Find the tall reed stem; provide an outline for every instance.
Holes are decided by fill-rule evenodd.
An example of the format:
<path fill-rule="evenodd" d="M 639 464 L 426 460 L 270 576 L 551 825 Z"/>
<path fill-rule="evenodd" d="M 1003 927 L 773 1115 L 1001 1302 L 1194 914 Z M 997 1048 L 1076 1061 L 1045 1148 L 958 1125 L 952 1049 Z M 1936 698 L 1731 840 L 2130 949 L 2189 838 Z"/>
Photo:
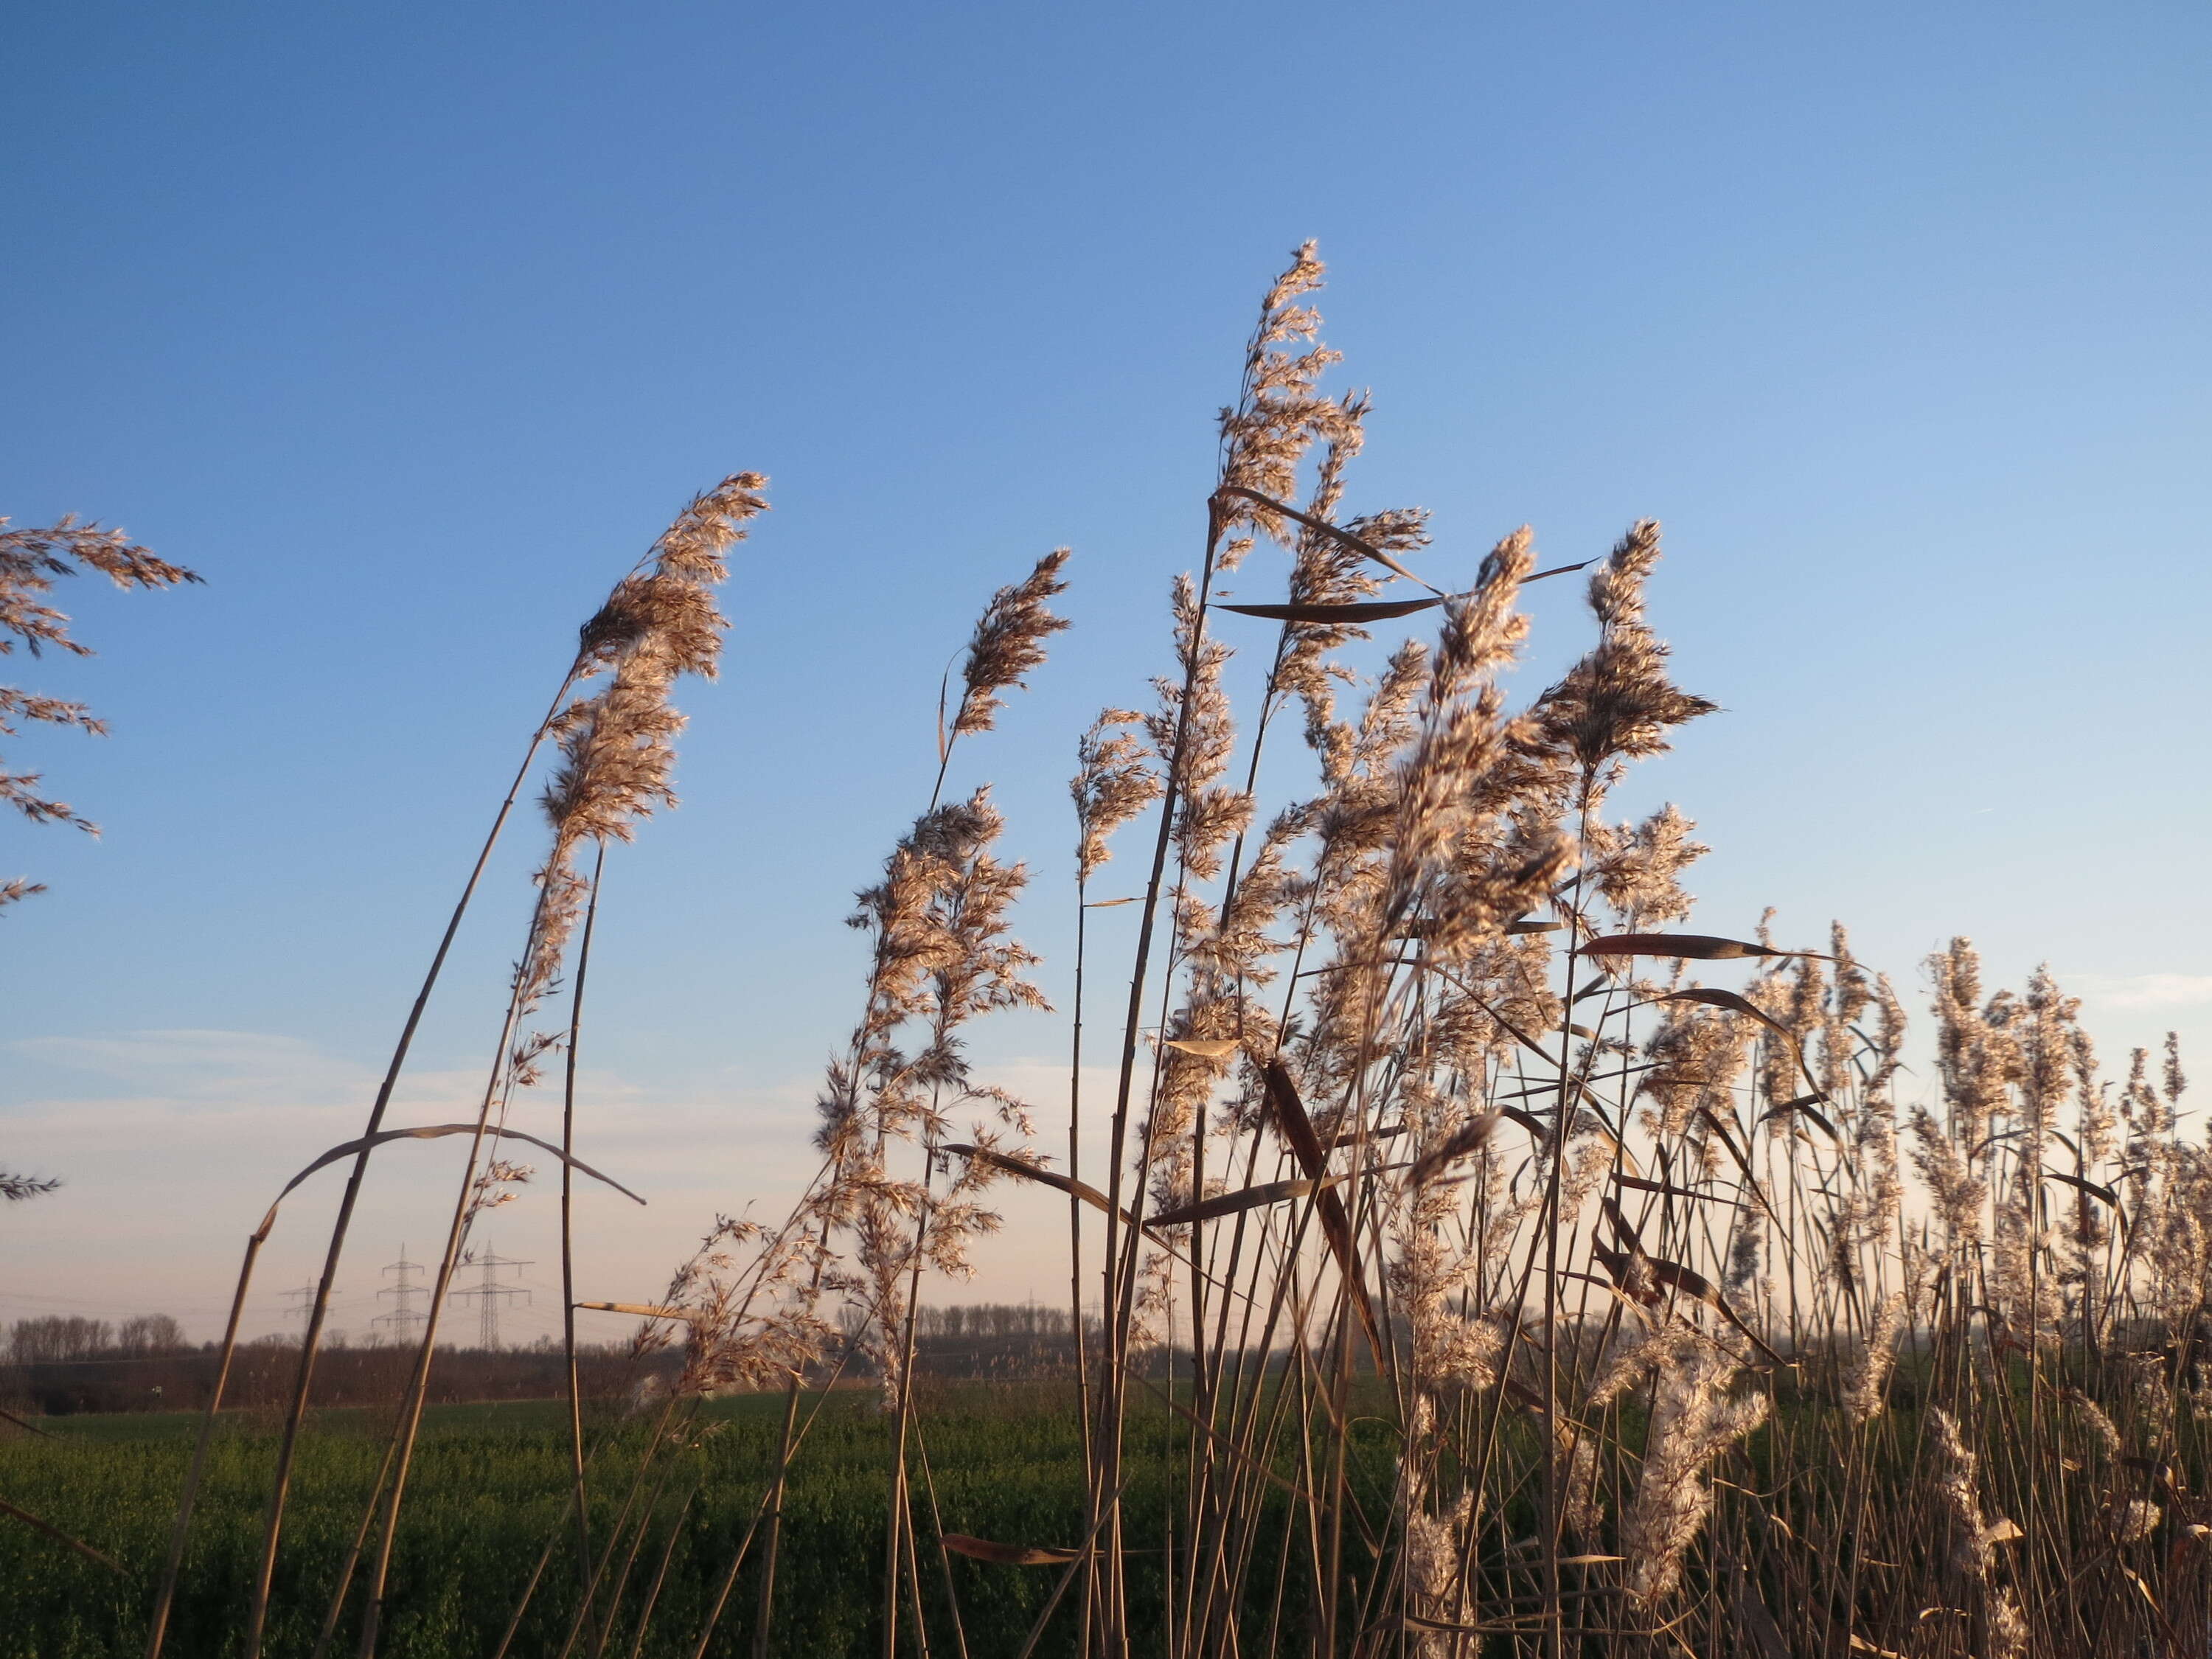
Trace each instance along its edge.
<path fill-rule="evenodd" d="M 342 1194 L 303 1339 L 292 1395 L 283 1426 L 260 1553 L 254 1572 L 243 1650 L 248 1659 L 258 1659 L 300 1430 L 307 1409 L 314 1365 L 333 1285 L 374 1142 L 424 1013 L 463 920 L 540 748 L 581 666 L 573 664 L 532 738 L 455 905 L 397 1042 L 368 1118 L 362 1143 Z"/>
<path fill-rule="evenodd" d="M 586 981 L 605 858 L 605 844 L 598 843 L 578 950 L 564 1068 L 562 1190 L 560 1199 L 560 1246 L 563 1307 L 563 1343 L 572 1482 L 576 1521 L 580 1593 L 588 1587 L 591 1573 L 591 1544 L 575 1317 L 577 1299 L 574 1257 L 574 1141 L 580 1030 Z"/>

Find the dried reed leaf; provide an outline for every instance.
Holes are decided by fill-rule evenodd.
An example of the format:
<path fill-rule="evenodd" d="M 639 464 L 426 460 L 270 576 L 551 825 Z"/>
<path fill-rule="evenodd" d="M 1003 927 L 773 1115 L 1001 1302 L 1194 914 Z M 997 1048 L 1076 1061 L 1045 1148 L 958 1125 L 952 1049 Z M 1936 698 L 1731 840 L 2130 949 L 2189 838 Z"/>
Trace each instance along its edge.
<path fill-rule="evenodd" d="M 1087 1183 L 1031 1164 L 990 1149 L 963 1144 L 947 1144 L 939 1150 L 981 1162 L 1005 1173 L 1048 1186 L 1076 1198 L 1104 1212 L 1111 1212 L 1113 1206 L 1105 1194 Z M 1125 1224 L 1130 1219 L 1126 1209 L 1120 1213 Z"/>
<path fill-rule="evenodd" d="M 1215 501 L 1227 496 L 1249 501 L 1351 548 L 1399 575 L 1413 581 L 1441 597 L 1443 592 L 1419 577 L 1386 552 L 1340 527 L 1306 514 L 1250 489 L 1237 485 L 1224 485 L 1216 491 Z"/>
<path fill-rule="evenodd" d="M 1144 1224 L 1150 1229 L 1189 1224 L 1322 1192 L 1341 1182 L 1343 1176 L 1329 1176 L 1319 1181 L 1299 1179 L 1277 1181 L 1227 1193 L 1146 1218 Z"/>
<path fill-rule="evenodd" d="M 1639 1261 L 1656 1285 L 1689 1297 L 1710 1307 L 1759 1351 L 1776 1367 L 1787 1367 L 1788 1363 L 1740 1317 L 1711 1282 L 1684 1265 L 1647 1255 L 1620 1212 L 1617 1202 L 1608 1196 L 1603 1203 L 1631 1250 L 1613 1251 L 1592 1243 L 1591 1255 L 1626 1289 L 1631 1283 L 1632 1258 Z M 1647 1300 L 1654 1304 L 1659 1298 L 1655 1291 Z"/>
<path fill-rule="evenodd" d="M 1559 574 L 1578 572 L 1601 562 L 1603 556 L 1537 572 L 1524 579 L 1522 586 Z"/>
<path fill-rule="evenodd" d="M 1498 1108 L 1502 1117 L 1522 1127 L 1540 1140 L 1549 1135 L 1549 1127 L 1533 1114 L 1519 1107 L 1507 1105 Z"/>
<path fill-rule="evenodd" d="M 1620 1186 L 1665 1196 L 1735 1204 L 1741 1201 L 1724 1194 L 1703 1192 L 1613 1171 L 1609 1173 L 1612 1180 Z"/>
<path fill-rule="evenodd" d="M 1399 617 L 1435 607 L 1445 602 L 1441 596 L 1421 599 L 1332 604 L 1228 605 L 1218 607 L 1231 612 L 1266 619 L 1303 623 L 1330 623 L 1352 625 Z"/>
<path fill-rule="evenodd" d="M 1832 1139 L 1840 1142 L 1839 1133 L 1832 1121 L 1818 1109 L 1818 1103 L 1827 1097 L 1818 1094 L 1797 1097 L 1776 1105 L 1761 1114 L 1759 1121 L 1763 1122 L 1788 1115 L 1794 1114 L 1808 1118 L 1823 1129 Z"/>
<path fill-rule="evenodd" d="M 1643 955 L 1703 960 L 1718 960 L 1749 957 L 1806 957 L 1826 961 L 1833 958 L 1814 951 L 1778 950 L 1757 944 L 1706 935 L 1635 933 L 1597 938 L 1585 942 L 1579 947 L 1580 955 L 1607 957 Z"/>
<path fill-rule="evenodd" d="M 2093 1182 L 2081 1176 L 2051 1169 L 2046 1166 L 2044 1172 L 2045 1177 L 2072 1186 L 2090 1195 L 2097 1198 L 2117 1212 L 2120 1209 L 2120 1199 L 2113 1188 Z"/>
<path fill-rule="evenodd" d="M 1662 994 L 1655 1001 L 1688 1002 L 1718 1007 L 1748 1017 L 1768 1028 L 1787 1043 L 1800 1069 L 1814 1091 L 1809 1097 L 1774 1108 L 1775 1114 L 1800 1108 L 1803 1103 L 1824 1102 L 1828 1098 L 1811 1071 L 1794 1034 L 1785 1026 L 1739 994 L 1717 988 L 1695 987 Z M 1832 1126 L 1828 1128 L 1832 1138 L 1836 1133 Z"/>
<path fill-rule="evenodd" d="M 1439 1145 L 1413 1162 L 1409 1180 L 1415 1188 L 1427 1184 L 1449 1164 L 1479 1150 L 1488 1141 L 1504 1112 L 1494 1109 L 1474 1118 Z"/>
<path fill-rule="evenodd" d="M 1522 936 L 1559 931 L 1565 925 L 1557 921 L 1543 921 L 1523 918 L 1507 924 L 1504 932 L 1508 936 Z"/>
<path fill-rule="evenodd" d="M 1003 1543 L 957 1533 L 942 1533 L 939 1540 L 945 1548 L 965 1557 L 995 1565 L 1012 1566 L 1064 1565 L 1080 1558 L 1079 1551 L 1046 1547 L 1034 1547 Z"/>
<path fill-rule="evenodd" d="M 1365 1285 L 1350 1218 L 1336 1193 L 1324 1189 L 1316 1194 L 1316 1210 L 1326 1239 L 1337 1260 L 1380 1370 L 1389 1369 L 1380 1325 Z M 1265 1069 L 1265 1097 L 1285 1139 L 1310 1179 L 1318 1180 L 1327 1173 L 1327 1151 L 1322 1145 L 1287 1069 L 1279 1059 L 1270 1060 Z"/>
<path fill-rule="evenodd" d="M 1219 1059 L 1237 1052 L 1241 1046 L 1240 1040 L 1232 1038 L 1210 1039 L 1209 1038 L 1164 1039 L 1161 1046 L 1205 1059 Z"/>
<path fill-rule="evenodd" d="M 1612 1296 L 1648 1328 L 1653 1323 L 1645 1305 L 1610 1278 L 1572 1269 L 1562 1268 L 1558 1271 L 1558 1277 L 1584 1281 L 1597 1286 Z"/>
<path fill-rule="evenodd" d="M 1360 1131 L 1351 1131 L 1337 1134 L 1322 1143 L 1326 1149 L 1334 1150 L 1361 1142 L 1392 1138 L 1405 1133 L 1406 1125 L 1397 1124 Z"/>
<path fill-rule="evenodd" d="M 261 1229 L 264 1236 L 273 1224 L 277 1209 L 285 1197 L 318 1170 L 338 1160 L 359 1153 L 364 1146 L 373 1147 L 399 1139 L 433 1139 L 456 1134 L 477 1133 L 479 1126 L 473 1123 L 453 1123 L 381 1131 L 374 1136 L 354 1139 L 332 1147 L 300 1170 L 282 1189 L 264 1219 Z M 557 1146 L 521 1131 L 487 1124 L 482 1127 L 483 1134 L 526 1141 L 643 1206 L 647 1200 L 608 1176 L 562 1151 Z"/>
<path fill-rule="evenodd" d="M 1731 1154 L 1744 1177 L 1746 1187 L 1776 1224 L 1780 1225 L 1780 1218 L 1759 1186 L 1745 1150 L 1740 1146 L 1726 1125 L 1710 1109 L 1700 1107 L 1698 1115 Z"/>

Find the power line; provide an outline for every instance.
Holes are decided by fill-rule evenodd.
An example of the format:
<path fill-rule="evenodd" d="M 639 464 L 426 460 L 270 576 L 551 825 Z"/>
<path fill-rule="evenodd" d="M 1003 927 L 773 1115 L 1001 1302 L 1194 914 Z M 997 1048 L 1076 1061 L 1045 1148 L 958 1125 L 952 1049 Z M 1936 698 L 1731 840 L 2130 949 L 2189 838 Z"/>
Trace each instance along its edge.
<path fill-rule="evenodd" d="M 463 1257 L 464 1263 L 474 1262 L 482 1267 L 482 1279 L 477 1285 L 451 1290 L 448 1302 L 474 1297 L 477 1301 L 479 1316 L 479 1346 L 485 1350 L 495 1350 L 499 1346 L 498 1316 L 501 1305 L 509 1298 L 521 1297 L 527 1306 L 532 1294 L 530 1290 L 515 1285 L 504 1285 L 495 1283 L 496 1270 L 501 1267 L 520 1267 L 536 1264 L 532 1261 L 500 1257 L 489 1244 L 481 1256 L 471 1251 Z"/>
<path fill-rule="evenodd" d="M 394 1284 L 379 1291 L 379 1297 L 394 1297 L 393 1311 L 374 1317 L 371 1328 L 388 1328 L 397 1340 L 404 1343 L 414 1338 L 427 1322 L 427 1314 L 415 1308 L 415 1298 L 428 1297 L 428 1290 L 415 1281 L 426 1269 L 423 1265 L 408 1260 L 404 1243 L 399 1261 L 381 1269 L 384 1273 L 398 1275 Z"/>

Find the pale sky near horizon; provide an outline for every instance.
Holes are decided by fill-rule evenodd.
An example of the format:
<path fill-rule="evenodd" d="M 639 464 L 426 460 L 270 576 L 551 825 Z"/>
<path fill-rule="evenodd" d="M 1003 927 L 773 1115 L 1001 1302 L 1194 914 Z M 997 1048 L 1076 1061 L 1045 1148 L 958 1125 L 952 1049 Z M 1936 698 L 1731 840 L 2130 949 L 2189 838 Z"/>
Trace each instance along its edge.
<path fill-rule="evenodd" d="M 0 679 L 93 702 L 112 737 L 38 732 L 0 743 L 106 833 L 0 823 L 0 871 L 51 888 L 0 917 L 0 1164 L 64 1176 L 62 1192 L 0 1212 L 0 1316 L 170 1310 L 209 1334 L 248 1227 L 289 1173 L 354 1130 L 469 857 L 582 618 L 688 495 L 731 470 L 769 472 L 775 508 L 738 560 L 725 678 L 684 688 L 683 805 L 614 857 L 586 1048 L 586 1156 L 653 1200 L 591 1200 L 587 1295 L 646 1297 L 714 1212 L 772 1200 L 803 1169 L 814 1079 L 854 1017 L 861 942 L 839 923 L 930 785 L 936 684 L 986 596 L 1052 545 L 1072 545 L 1071 631 L 954 781 L 993 780 L 1036 886 L 1018 923 L 1065 1000 L 1073 738 L 1101 703 L 1139 702 L 1166 658 L 1162 599 L 1195 555 L 1213 435 L 1256 296 L 1297 240 L 1321 240 L 1328 337 L 1376 405 L 1348 506 L 1433 508 L 1432 572 L 1462 584 L 1498 536 L 1528 521 L 1549 562 L 1589 557 L 1645 514 L 1668 526 L 1653 612 L 1686 684 L 1725 705 L 1633 782 L 1632 802 L 1678 801 L 1715 851 L 1692 875 L 1704 927 L 1822 937 L 1832 915 L 1923 1011 L 1917 963 L 1951 933 L 1974 935 L 2000 983 L 2050 961 L 2114 1066 L 2172 1027 L 2212 1087 L 2212 910 L 2201 875 L 2208 574 L 2212 15 L 2197 6 L 1577 6 L 285 7 L 26 9 L 7 24 L 13 108 L 0 188 L 15 256 L 0 283 L 0 511 L 28 526 L 73 511 L 119 525 L 208 580 L 173 594 L 63 593 L 93 659 L 9 659 Z M 533 821 L 510 840 L 421 1044 L 398 1115 L 427 1121 L 471 1104 L 541 839 Z M 450 1144 L 398 1148 L 383 1164 L 334 1317 L 364 1334 L 384 1262 L 431 1242 Z M 538 1291 L 507 1328 L 524 1340 L 556 1322 L 545 1177 L 489 1231 Z M 988 1072 L 1055 1109 L 1063 1022 L 1026 1015 L 977 1035 Z M 303 1194 L 272 1243 L 248 1329 L 279 1329 L 336 1183 Z M 1012 1214 L 1008 1244 L 960 1297 L 1056 1296 L 1064 1274 L 1043 1224 Z M 1539 591 L 1524 693 L 1583 641 L 1574 591 Z"/>

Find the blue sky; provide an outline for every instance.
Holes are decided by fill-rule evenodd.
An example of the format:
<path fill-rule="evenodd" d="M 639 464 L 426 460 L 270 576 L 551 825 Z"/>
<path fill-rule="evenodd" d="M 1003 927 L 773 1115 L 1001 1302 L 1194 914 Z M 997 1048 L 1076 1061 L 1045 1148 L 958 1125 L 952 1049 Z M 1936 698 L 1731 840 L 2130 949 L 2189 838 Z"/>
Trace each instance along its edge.
<path fill-rule="evenodd" d="M 95 659 L 10 663 L 12 679 L 96 703 L 115 735 L 11 741 L 105 836 L 0 824 L 0 870 L 51 885 L 0 923 L 0 1160 L 66 1175 L 64 1193 L 12 1211 L 0 1319 L 52 1307 L 205 1313 L 264 1193 L 353 1124 L 468 854 L 581 618 L 688 493 L 738 467 L 769 472 L 775 504 L 732 583 L 729 672 L 688 692 L 682 807 L 616 860 L 586 1055 L 608 1165 L 652 1192 L 651 1218 L 603 1218 L 610 1295 L 641 1291 L 706 1220 L 796 1170 L 811 1075 L 852 1018 L 858 942 L 836 924 L 929 783 L 935 683 L 983 598 L 1051 545 L 1073 545 L 1072 631 L 962 780 L 992 777 L 1038 881 L 1023 928 L 1062 982 L 1072 736 L 1101 702 L 1135 700 L 1162 661 L 1164 585 L 1194 558 L 1219 404 L 1257 292 L 1304 236 L 1331 262 L 1328 335 L 1377 403 L 1352 505 L 1432 507 L 1443 576 L 1525 520 L 1552 559 L 1586 557 L 1643 514 L 1668 526 L 1656 611 L 1686 684 L 1727 706 L 1633 786 L 1700 821 L 1702 921 L 1736 932 L 1771 902 L 1803 933 L 1839 915 L 1899 982 L 1950 933 L 1972 933 L 2009 981 L 2045 958 L 2083 993 L 2111 1061 L 2170 1026 L 2212 1038 L 2211 909 L 2196 866 L 2204 811 L 2205 452 L 2212 427 L 2209 16 L 2193 6 L 928 7 L 89 6 L 18 14 L 1 201 L 16 256 L 0 281 L 0 509 L 27 525 L 72 510 L 117 523 L 209 580 L 185 593 L 66 595 Z M 413 1110 L 465 1099 L 526 902 L 533 825 L 513 844 L 426 1036 Z M 1009 1021 L 986 1057 L 1045 1089 L 1056 1024 Z M 1582 642 L 1572 593 L 1540 600 L 1528 688 Z M 428 1237 L 431 1203 L 395 1170 L 371 1237 Z M 543 1202 L 517 1206 L 510 1253 L 544 1255 Z M 307 1260 L 307 1219 L 273 1246 L 272 1285 Z"/>

